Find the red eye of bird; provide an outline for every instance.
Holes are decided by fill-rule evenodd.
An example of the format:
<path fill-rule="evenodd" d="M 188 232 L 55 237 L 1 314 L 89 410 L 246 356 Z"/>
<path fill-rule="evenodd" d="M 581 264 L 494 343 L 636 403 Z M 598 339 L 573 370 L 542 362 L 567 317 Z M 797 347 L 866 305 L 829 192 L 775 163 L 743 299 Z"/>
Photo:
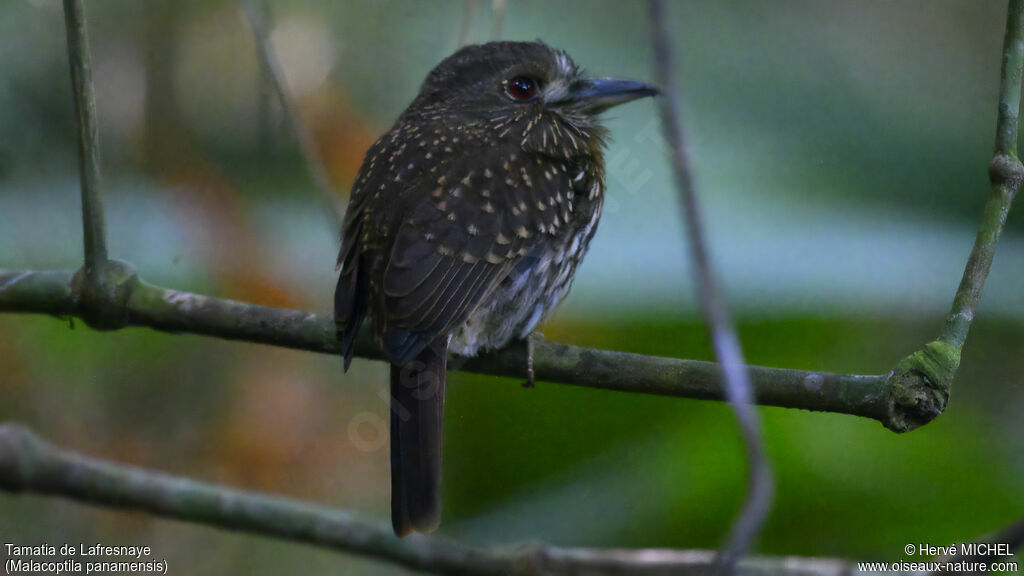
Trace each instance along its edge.
<path fill-rule="evenodd" d="M 512 98 L 519 101 L 527 101 L 531 99 L 535 96 L 537 87 L 535 81 L 529 78 L 523 76 L 519 76 L 505 82 L 507 91 Z"/>

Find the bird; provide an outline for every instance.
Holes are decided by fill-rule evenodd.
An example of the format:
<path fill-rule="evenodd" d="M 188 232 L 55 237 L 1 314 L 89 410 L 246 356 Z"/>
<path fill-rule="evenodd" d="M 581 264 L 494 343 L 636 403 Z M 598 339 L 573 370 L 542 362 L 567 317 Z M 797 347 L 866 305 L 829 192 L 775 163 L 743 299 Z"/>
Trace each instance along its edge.
<path fill-rule="evenodd" d="M 436 530 L 441 516 L 442 425 L 447 358 L 451 355 L 468 357 L 527 339 L 566 295 L 598 225 L 606 187 L 603 152 L 609 133 L 599 120 L 600 114 L 613 106 L 658 93 L 654 87 L 640 81 L 589 77 L 566 53 L 541 42 L 500 41 L 462 47 L 430 71 L 415 98 L 390 129 L 370 147 L 355 179 L 344 218 L 334 304 L 334 318 L 346 373 L 353 357 L 357 332 L 369 316 L 372 338 L 390 364 L 390 407 L 391 521 L 396 536 Z"/>

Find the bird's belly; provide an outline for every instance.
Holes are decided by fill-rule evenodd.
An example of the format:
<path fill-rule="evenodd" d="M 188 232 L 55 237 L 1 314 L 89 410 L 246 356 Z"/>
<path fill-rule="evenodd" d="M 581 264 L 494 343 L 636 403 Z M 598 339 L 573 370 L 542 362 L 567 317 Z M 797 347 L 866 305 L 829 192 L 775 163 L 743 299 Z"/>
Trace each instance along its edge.
<path fill-rule="evenodd" d="M 534 250 L 523 259 L 452 335 L 448 350 L 459 356 L 472 356 L 483 350 L 502 348 L 513 340 L 526 338 L 557 306 L 569 291 L 576 268 L 582 259 L 595 230 L 601 206 L 597 205 L 591 217 L 584 224 Z"/>
<path fill-rule="evenodd" d="M 537 267 L 509 275 L 453 334 L 448 350 L 458 355 L 471 356 L 482 350 L 501 348 L 516 338 L 525 338 L 559 303 L 568 291 L 571 283 L 571 274 L 565 266 L 555 271 L 551 265 L 538 262 Z M 553 282 L 549 275 L 563 278 L 561 283 Z"/>

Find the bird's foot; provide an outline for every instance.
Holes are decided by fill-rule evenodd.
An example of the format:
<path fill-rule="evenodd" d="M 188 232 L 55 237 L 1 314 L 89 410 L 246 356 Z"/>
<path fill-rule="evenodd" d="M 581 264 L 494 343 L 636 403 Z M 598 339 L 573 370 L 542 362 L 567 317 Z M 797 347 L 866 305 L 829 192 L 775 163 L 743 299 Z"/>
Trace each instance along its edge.
<path fill-rule="evenodd" d="M 522 385 L 527 388 L 533 388 L 535 385 L 534 358 L 534 352 L 536 343 L 544 341 L 544 337 L 542 333 L 535 331 L 529 334 L 524 341 L 526 346 L 526 362 L 527 380 Z"/>

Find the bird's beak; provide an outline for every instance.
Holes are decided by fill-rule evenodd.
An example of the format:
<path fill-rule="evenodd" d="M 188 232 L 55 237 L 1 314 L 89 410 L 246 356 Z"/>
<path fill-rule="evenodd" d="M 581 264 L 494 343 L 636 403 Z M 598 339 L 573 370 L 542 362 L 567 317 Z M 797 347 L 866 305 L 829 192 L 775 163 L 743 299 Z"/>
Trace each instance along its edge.
<path fill-rule="evenodd" d="M 641 98 L 660 94 L 657 89 L 645 83 L 636 81 L 611 78 L 598 78 L 594 79 L 586 79 L 574 82 L 567 99 L 589 113 L 596 114 L 615 106 Z"/>

